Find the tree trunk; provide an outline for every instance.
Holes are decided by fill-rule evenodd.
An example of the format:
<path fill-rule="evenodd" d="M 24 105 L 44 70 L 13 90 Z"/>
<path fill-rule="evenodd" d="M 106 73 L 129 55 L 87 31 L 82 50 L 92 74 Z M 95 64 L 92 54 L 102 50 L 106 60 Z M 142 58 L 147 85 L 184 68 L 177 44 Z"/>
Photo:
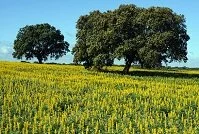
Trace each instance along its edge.
<path fill-rule="evenodd" d="M 139 57 L 139 61 L 141 69 L 145 68 L 144 67 L 144 63 Z"/>
<path fill-rule="evenodd" d="M 39 64 L 42 64 L 42 57 L 40 56 L 37 57 Z"/>
<path fill-rule="evenodd" d="M 144 67 L 143 63 L 141 61 L 140 66 L 141 64 L 141 69 L 145 68 Z"/>
<path fill-rule="evenodd" d="M 127 61 L 125 66 L 123 70 L 124 75 L 125 74 L 128 74 L 129 72 L 129 70 L 131 66 L 132 62 L 131 61 Z"/>

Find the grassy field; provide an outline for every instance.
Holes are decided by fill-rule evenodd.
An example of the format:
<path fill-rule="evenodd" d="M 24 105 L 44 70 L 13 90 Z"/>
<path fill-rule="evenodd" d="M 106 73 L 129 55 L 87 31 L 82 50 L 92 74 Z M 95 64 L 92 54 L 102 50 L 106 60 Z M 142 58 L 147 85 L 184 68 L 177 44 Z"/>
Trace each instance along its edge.
<path fill-rule="evenodd" d="M 103 133 L 125 134 L 132 133 L 148 134 L 149 133 L 179 133 L 192 134 L 199 133 L 199 71 L 195 70 L 148 70 L 132 69 L 130 75 L 120 75 L 121 67 L 112 67 L 107 69 L 110 71 L 102 72 L 87 71 L 82 66 L 64 65 L 54 65 L 4 62 L 0 62 L 0 89 L 1 93 L 0 104 L 0 133 L 24 133 L 22 134 L 35 133 L 41 134 L 48 133 L 78 133 L 82 134 Z"/>

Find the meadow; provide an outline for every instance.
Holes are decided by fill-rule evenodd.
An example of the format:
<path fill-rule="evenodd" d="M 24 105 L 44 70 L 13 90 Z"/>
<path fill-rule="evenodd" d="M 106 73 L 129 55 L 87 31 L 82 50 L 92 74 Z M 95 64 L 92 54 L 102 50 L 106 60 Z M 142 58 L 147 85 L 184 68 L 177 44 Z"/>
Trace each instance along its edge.
<path fill-rule="evenodd" d="M 112 67 L 107 69 L 110 71 L 102 72 L 98 72 L 85 70 L 83 66 L 65 65 L 55 65 L 5 62 L 0 62 L 0 89 L 1 93 L 0 104 L 0 133 L 5 134 L 22 134 L 36 133 L 40 134 L 49 133 L 62 134 L 60 133 L 73 134 L 98 134 L 103 133 L 126 134 L 130 133 L 134 134 L 149 134 L 147 133 L 160 134 L 167 133 L 192 134 L 199 133 L 199 71 L 195 70 L 151 70 L 131 69 L 131 75 L 123 75 L 118 73 L 121 67 Z"/>

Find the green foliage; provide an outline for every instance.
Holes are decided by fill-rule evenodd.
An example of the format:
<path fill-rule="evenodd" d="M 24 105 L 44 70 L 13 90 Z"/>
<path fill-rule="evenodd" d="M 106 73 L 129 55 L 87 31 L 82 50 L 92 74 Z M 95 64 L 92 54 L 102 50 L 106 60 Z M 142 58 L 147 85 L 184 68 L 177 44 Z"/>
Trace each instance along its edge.
<path fill-rule="evenodd" d="M 172 9 L 161 7 L 153 7 L 146 9 L 141 12 L 138 18 L 139 24 L 143 26 L 143 30 L 141 34 L 144 38 L 143 44 L 139 50 L 138 49 L 138 53 L 145 67 L 149 68 L 154 67 L 152 68 L 161 66 L 162 62 L 166 62 L 164 63 L 175 61 L 182 61 L 186 62 L 187 60 L 187 42 L 189 39 L 189 37 L 186 32 L 185 18 L 181 15 L 178 15 L 171 10 Z"/>
<path fill-rule="evenodd" d="M 109 19 L 109 14 L 102 14 L 102 13 L 98 11 L 94 11 L 89 14 L 90 15 L 81 16 L 78 21 L 76 26 L 78 30 L 77 35 L 77 42 L 74 48 L 73 47 L 74 61 L 75 63 L 79 63 L 83 62 L 85 67 L 85 68 L 89 68 L 93 66 L 99 68 L 99 69 L 105 65 L 112 65 L 113 63 L 113 58 L 111 53 L 108 53 L 111 51 L 111 47 L 112 43 L 110 41 L 109 37 L 112 31 L 108 29 Z"/>
<path fill-rule="evenodd" d="M 101 13 L 100 11 L 94 11 L 87 15 L 81 16 L 77 22 L 77 42 L 74 48 L 73 47 L 74 61 L 76 63 L 85 63 L 83 64 L 86 68 L 90 68 L 93 66 L 98 68 L 102 68 L 103 66 L 112 65 L 115 58 L 119 59 L 124 59 L 126 65 L 123 71 L 128 73 L 132 63 L 141 64 L 141 67 L 151 68 L 160 67 L 163 62 L 183 61 L 186 62 L 187 60 L 187 41 L 190 40 L 186 30 L 185 19 L 183 15 L 179 15 L 173 12 L 170 8 L 160 7 L 140 8 L 133 5 L 121 5 L 118 9 Z"/>
<path fill-rule="evenodd" d="M 22 59 L 23 55 L 27 60 L 34 58 L 35 57 L 37 58 L 39 63 L 42 63 L 42 61 L 46 61 L 48 57 L 57 59 L 61 57 L 66 54 L 69 50 L 68 48 L 69 46 L 68 42 L 64 41 L 64 36 L 62 35 L 60 30 L 56 30 L 56 28 L 46 23 L 42 24 L 32 25 L 28 25 L 20 29 L 14 42 L 14 48 L 13 57 L 18 59 Z"/>

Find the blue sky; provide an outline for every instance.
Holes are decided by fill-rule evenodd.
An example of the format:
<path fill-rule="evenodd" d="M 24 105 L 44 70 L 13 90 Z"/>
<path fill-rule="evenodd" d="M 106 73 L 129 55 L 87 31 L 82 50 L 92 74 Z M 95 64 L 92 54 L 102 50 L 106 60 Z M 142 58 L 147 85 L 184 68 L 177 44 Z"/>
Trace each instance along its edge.
<path fill-rule="evenodd" d="M 189 1 L 175 0 L 0 0 L 0 60 L 16 60 L 12 58 L 13 46 L 13 42 L 15 39 L 19 29 L 27 25 L 37 24 L 44 23 L 48 23 L 52 25 L 61 30 L 62 34 L 66 37 L 64 39 L 70 43 L 70 49 L 73 47 L 76 41 L 75 37 L 76 33 L 76 29 L 75 26 L 79 16 L 87 14 L 91 11 L 96 10 L 104 11 L 118 8 L 120 4 L 134 4 L 140 7 L 162 6 L 171 8 L 175 12 L 179 14 L 184 14 L 186 19 L 186 23 L 188 32 L 191 38 L 188 43 L 188 57 L 189 59 L 187 63 L 174 63 L 169 65 L 178 66 L 199 67 L 199 45 L 197 33 L 199 30 L 198 26 L 199 22 L 199 16 L 198 18 L 199 8 L 199 1 L 195 0 Z M 71 63 L 73 57 L 69 52 L 67 55 L 57 61 L 58 62 Z"/>

